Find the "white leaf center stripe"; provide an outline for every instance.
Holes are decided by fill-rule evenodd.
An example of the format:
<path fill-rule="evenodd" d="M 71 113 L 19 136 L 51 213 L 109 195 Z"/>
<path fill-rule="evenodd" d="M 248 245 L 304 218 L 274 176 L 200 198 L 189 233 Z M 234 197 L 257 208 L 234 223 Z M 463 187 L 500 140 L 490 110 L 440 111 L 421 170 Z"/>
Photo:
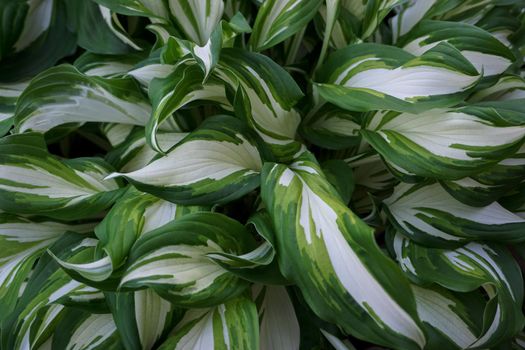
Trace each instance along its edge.
<path fill-rule="evenodd" d="M 131 266 L 128 272 L 121 281 L 121 285 L 134 281 L 140 281 L 141 283 L 158 284 L 190 285 L 176 291 L 170 291 L 170 293 L 175 294 L 196 293 L 210 286 L 214 280 L 228 272 L 205 256 L 207 253 L 223 251 L 220 247 L 213 242 L 209 240 L 207 246 L 194 246 L 184 245 L 170 246 L 159 249 L 143 257 Z"/>
<path fill-rule="evenodd" d="M 45 196 L 52 198 L 60 198 L 83 197 L 89 196 L 97 193 L 97 191 L 91 190 L 89 188 L 77 186 L 64 178 L 51 174 L 45 169 L 28 164 L 21 167 L 10 165 L 0 165 L 0 188 L 10 191 Z"/>
<path fill-rule="evenodd" d="M 476 336 L 472 332 L 468 326 L 452 309 L 456 305 L 453 301 L 436 292 L 418 287 L 414 285 L 412 289 L 416 297 L 418 314 L 422 321 L 428 323 L 439 330 L 442 334 L 449 338 L 462 348 L 466 348 L 476 340 Z"/>
<path fill-rule="evenodd" d="M 165 157 L 155 161 L 141 169 L 124 175 L 128 176 L 135 180 L 154 185 L 163 185 L 180 186 L 187 185 L 208 179 L 219 180 L 237 172 L 244 171 L 246 175 L 258 173 L 262 166 L 262 161 L 256 148 L 240 135 L 236 136 L 243 141 L 238 144 L 228 142 L 197 140 L 188 141 L 177 147 Z M 121 175 L 116 173 L 111 176 Z M 187 157 L 190 153 L 193 157 Z"/>
<path fill-rule="evenodd" d="M 425 339 L 418 326 L 412 319 L 391 297 L 383 288 L 379 282 L 373 277 L 348 243 L 343 235 L 339 226 L 337 213 L 330 207 L 328 203 L 316 194 L 298 174 L 292 172 L 294 178 L 290 178 L 291 174 L 287 173 L 284 180 L 279 179 L 280 184 L 289 184 L 296 177 L 300 180 L 302 187 L 300 202 L 300 212 L 299 223 L 303 228 L 307 244 L 312 244 L 311 232 L 313 228 L 317 236 L 323 240 L 333 268 L 341 284 L 346 290 L 365 310 L 372 309 L 374 314 L 370 315 L 380 324 L 385 324 L 393 330 L 415 341 L 422 346 L 425 344 Z"/>
<path fill-rule="evenodd" d="M 348 80 L 344 82 L 344 86 L 354 88 L 362 88 L 371 89 L 401 99 L 405 100 L 418 97 L 427 97 L 435 95 L 444 95 L 462 91 L 467 87 L 473 84 L 478 80 L 479 76 L 472 76 L 441 68 L 420 66 L 422 67 L 401 67 L 394 69 L 372 69 L 357 73 Z"/>
<path fill-rule="evenodd" d="M 513 143 L 522 139 L 525 135 L 525 128 L 520 126 L 496 127 L 472 115 L 447 110 L 437 109 L 418 114 L 402 113 L 378 127 L 380 135 L 388 142 L 390 132 L 398 133 L 402 135 L 436 155 L 461 160 L 470 160 L 475 159 L 466 147 L 495 147 Z M 370 128 L 374 128 L 382 119 L 379 114 L 370 122 Z"/>
<path fill-rule="evenodd" d="M 214 318 L 214 310 L 212 310 L 203 315 L 202 318 L 191 328 L 189 332 L 184 335 L 177 344 L 175 350 L 180 350 L 193 349 L 198 350 L 215 349 L 213 320 Z"/>

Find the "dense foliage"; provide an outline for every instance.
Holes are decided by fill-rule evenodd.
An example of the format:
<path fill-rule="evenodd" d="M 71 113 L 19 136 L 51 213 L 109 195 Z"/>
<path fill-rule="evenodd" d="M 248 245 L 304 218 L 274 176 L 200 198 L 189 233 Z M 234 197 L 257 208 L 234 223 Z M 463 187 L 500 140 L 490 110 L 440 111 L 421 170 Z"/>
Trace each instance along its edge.
<path fill-rule="evenodd" d="M 525 266 L 525 119 L 525 2 L 516 0 L 0 0 L 0 350 L 171 349 L 315 350 L 330 349 L 525 349 L 522 270 Z"/>

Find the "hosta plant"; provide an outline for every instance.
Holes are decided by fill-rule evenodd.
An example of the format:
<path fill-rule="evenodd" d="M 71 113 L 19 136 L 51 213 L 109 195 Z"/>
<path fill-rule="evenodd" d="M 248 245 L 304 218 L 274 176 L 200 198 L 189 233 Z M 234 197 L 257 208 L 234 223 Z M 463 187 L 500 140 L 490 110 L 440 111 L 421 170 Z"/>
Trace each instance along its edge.
<path fill-rule="evenodd" d="M 522 0 L 1 0 L 0 5 L 0 350 L 82 350 L 93 349 L 166 350 L 491 349 L 525 349 L 523 304 L 525 256 L 525 6 Z"/>

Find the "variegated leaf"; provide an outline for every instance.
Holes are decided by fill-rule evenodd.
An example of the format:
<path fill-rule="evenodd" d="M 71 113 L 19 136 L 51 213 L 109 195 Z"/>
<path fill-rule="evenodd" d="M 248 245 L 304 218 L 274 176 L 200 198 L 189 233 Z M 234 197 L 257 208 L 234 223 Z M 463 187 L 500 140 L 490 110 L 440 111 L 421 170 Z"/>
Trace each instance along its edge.
<path fill-rule="evenodd" d="M 15 135 L 4 138 L 0 143 L 0 210 L 21 214 L 44 215 L 50 217 L 68 220 L 91 217 L 107 208 L 122 194 L 118 182 L 104 179 L 111 171 L 111 167 L 101 159 L 93 158 L 79 158 L 71 160 L 60 160 L 46 151 L 43 147 L 37 144 L 42 138 L 30 135 Z"/>
<path fill-rule="evenodd" d="M 232 89 L 235 96 L 234 106 L 236 114 L 247 121 L 270 146 L 276 155 L 284 159 L 288 159 L 299 150 L 301 145 L 294 141 L 301 118 L 299 113 L 293 107 L 302 96 L 302 92 L 288 73 L 274 62 L 265 56 L 236 49 L 224 49 L 221 54 L 221 60 L 215 72 L 216 76 Z"/>
<path fill-rule="evenodd" d="M 52 343 L 53 349 L 84 350 L 123 349 L 121 337 L 117 331 L 117 327 L 111 314 L 107 313 L 93 313 L 85 312 L 73 309 L 69 309 L 61 321 L 57 326 L 57 330 L 53 336 Z"/>
<path fill-rule="evenodd" d="M 40 311 L 53 304 L 59 302 L 73 292 L 83 289 L 84 285 L 70 278 L 49 255 L 43 255 L 39 260 L 14 310 L 2 324 L 2 343 L 7 348 L 17 350 L 28 349 L 37 339 L 38 334 L 32 331 L 33 324 L 39 324 L 39 317 L 44 317 Z M 63 236 L 50 247 L 50 251 L 64 260 L 74 262 L 78 259 L 84 259 L 84 255 L 93 247 L 95 240 L 78 234 L 68 233 Z"/>
<path fill-rule="evenodd" d="M 150 147 L 145 138 L 144 129 L 134 131 L 127 139 L 126 142 L 121 144 L 108 153 L 106 159 L 119 170 L 123 172 L 130 172 L 138 170 L 146 166 L 158 156 L 158 153 Z M 172 148 L 187 136 L 189 133 L 175 132 L 159 132 L 157 135 L 157 141 L 162 149 L 168 150 Z"/>
<path fill-rule="evenodd" d="M 495 240 L 501 242 L 518 242 L 525 241 L 523 230 L 525 226 L 525 220 L 507 210 L 496 202 L 483 207 L 472 207 L 459 202 L 437 183 L 412 185 L 402 183 L 396 187 L 392 196 L 384 200 L 384 209 L 393 225 L 401 232 L 417 242 L 432 246 L 457 246 L 472 240 Z"/>
<path fill-rule="evenodd" d="M 11 128 L 13 125 L 13 118 L 15 111 L 16 106 L 16 102 L 18 98 L 29 83 L 29 81 L 21 81 L 23 82 L 11 83 L 4 83 L 0 84 L 0 136 L 4 136 Z"/>
<path fill-rule="evenodd" d="M 479 90 L 469 98 L 469 102 L 475 103 L 481 101 L 502 101 L 520 99 L 525 99 L 525 81 L 522 77 L 515 75 L 504 75 L 495 84 L 489 87 Z"/>
<path fill-rule="evenodd" d="M 139 189 L 170 201 L 182 204 L 208 205 L 212 203 L 224 203 L 240 197 L 259 186 L 259 175 L 262 165 L 262 158 L 258 148 L 261 144 L 251 130 L 246 127 L 242 121 L 228 116 L 216 116 L 205 121 L 198 129 L 191 133 L 164 156 L 155 160 L 143 168 L 129 173 L 113 173 L 111 177 L 124 176 L 128 179 Z M 263 154 L 265 149 L 260 148 Z"/>
<path fill-rule="evenodd" d="M 160 21 L 169 21 L 169 11 L 164 1 L 154 0 L 92 0 L 97 3 L 106 7 L 117 13 L 126 15 L 137 16 L 145 16 L 150 17 L 151 20 L 155 22 Z"/>
<path fill-rule="evenodd" d="M 163 126 L 172 116 L 174 112 L 192 102 L 202 100 L 221 105 L 227 109 L 232 110 L 229 102 L 226 97 L 224 86 L 215 79 L 210 79 L 203 85 L 204 73 L 199 66 L 193 59 L 185 58 L 180 61 L 169 75 L 161 79 L 154 79 L 149 87 L 149 93 L 153 108 L 153 114 L 146 126 L 146 137 L 152 148 L 158 152 L 165 152 L 166 150 L 161 148 L 157 136 L 157 130 Z"/>
<path fill-rule="evenodd" d="M 0 307 L 2 310 L 1 319 L 8 316 L 10 312 L 15 307 L 17 298 L 22 291 L 24 282 L 30 275 L 33 265 L 46 249 L 59 239 L 62 235 L 68 231 L 83 233 L 89 232 L 93 230 L 95 224 L 68 224 L 36 218 L 32 219 L 22 217 L 4 213 L 0 213 L 0 245 L 2 249 L 0 252 Z"/>
<path fill-rule="evenodd" d="M 97 76 L 107 78 L 111 78 L 123 76 L 144 58 L 142 54 L 114 55 L 103 55 L 86 52 L 75 60 L 74 65 L 81 73 L 90 76 Z"/>
<path fill-rule="evenodd" d="M 397 44 L 409 53 L 419 56 L 442 42 L 446 42 L 456 47 L 467 60 L 485 77 L 493 76 L 501 74 L 511 66 L 516 59 L 512 51 L 495 38 L 489 33 L 475 26 L 464 23 L 455 22 L 423 20 L 410 33 L 402 38 Z"/>
<path fill-rule="evenodd" d="M 169 338 L 160 346 L 159 350 L 183 350 L 187 349 L 200 350 L 216 349 L 221 350 L 235 349 L 242 350 L 259 350 L 259 329 L 257 319 L 257 311 L 255 305 L 249 298 L 243 296 L 209 309 L 191 309 L 187 311 L 183 319 L 173 331 Z"/>
<path fill-rule="evenodd" d="M 311 309 L 322 319 L 336 324 L 355 336 L 400 349 L 415 349 L 425 346 L 425 337 L 418 325 L 414 301 L 407 282 L 393 262 L 382 253 L 375 242 L 372 230 L 348 209 L 328 182 L 311 156 L 305 154 L 290 165 L 267 163 L 263 169 L 262 180 L 262 197 L 273 219 L 276 229 L 279 264 L 284 276 L 297 284 Z"/>
<path fill-rule="evenodd" d="M 250 43 L 254 50 L 261 51 L 272 47 L 288 38 L 300 30 L 313 18 L 322 2 L 322 0 L 265 0 L 257 14 L 252 34 L 250 38 Z"/>
<path fill-rule="evenodd" d="M 126 349 L 139 350 L 147 350 L 155 348 L 155 346 L 175 325 L 181 319 L 183 311 L 177 309 L 169 302 L 163 299 L 150 289 L 144 289 L 133 292 L 125 293 L 107 293 L 110 305 L 118 332 Z"/>
<path fill-rule="evenodd" d="M 0 57 L 2 61 L 0 68 L 0 75 L 2 82 L 12 83 L 27 80 L 46 69 L 55 65 L 58 61 L 66 56 L 73 54 L 76 48 L 76 37 L 68 22 L 68 3 L 56 0 L 33 0 L 29 1 L 4 1 L 0 9 L 0 16 L 2 20 L 2 30 L 0 34 Z"/>
<path fill-rule="evenodd" d="M 84 75 L 71 65 L 60 65 L 44 72 L 34 78 L 18 100 L 15 115 L 15 132 L 19 133 L 28 131 L 45 132 L 63 124 L 93 122 L 114 122 L 135 125 L 145 125 L 151 113 L 151 107 L 132 78 L 112 79 Z"/>
<path fill-rule="evenodd" d="M 201 46 L 205 46 L 222 17 L 224 9 L 224 0 L 169 0 L 169 7 L 172 14 L 181 28 L 189 39 Z"/>
<path fill-rule="evenodd" d="M 221 214 L 203 212 L 186 215 L 159 228 L 141 236 L 133 246 L 130 252 L 128 261 L 120 286 L 127 289 L 132 288 L 150 287 L 162 296 L 176 305 L 189 307 L 204 307 L 216 305 L 239 294 L 247 287 L 247 283 L 216 264 L 205 255 L 210 253 L 221 252 L 243 253 L 253 248 L 255 243 L 244 227 L 237 222 Z"/>
<path fill-rule="evenodd" d="M 456 328 L 456 333 L 448 332 L 445 336 L 449 337 L 461 349 L 490 347 L 516 334 L 525 322 L 521 309 L 523 301 L 523 279 L 518 265 L 506 248 L 495 244 L 488 245 L 480 243 L 472 242 L 454 250 L 434 249 L 416 245 L 398 233 L 393 238 L 393 246 L 398 260 L 405 271 L 421 282 L 433 282 L 455 291 L 468 292 L 483 288 L 488 297 L 483 318 L 483 331 L 467 333 L 466 329 Z M 435 305 L 440 302 L 438 298 L 434 298 Z"/>
<path fill-rule="evenodd" d="M 302 134 L 309 141 L 321 147 L 329 149 L 343 149 L 355 146 L 360 142 L 359 132 L 361 128 L 358 113 L 348 112 L 332 105 L 326 104 L 319 110 L 305 123 L 301 127 Z"/>
<path fill-rule="evenodd" d="M 103 220 L 95 229 L 95 233 L 100 241 L 100 246 L 107 255 L 97 260 L 75 264 L 59 261 L 62 267 L 68 271 L 75 273 L 90 281 L 100 282 L 106 279 L 116 270 L 124 264 L 132 246 L 139 237 L 146 233 L 164 225 L 186 214 L 205 209 L 200 207 L 184 207 L 141 192 L 131 187 L 124 196 L 119 199 Z"/>
<path fill-rule="evenodd" d="M 252 295 L 258 307 L 258 311 L 260 328 L 260 349 L 275 350 L 285 349 L 294 350 L 298 350 L 300 346 L 300 329 L 294 307 L 286 289 L 284 286 L 271 286 L 255 285 L 252 288 Z"/>
<path fill-rule="evenodd" d="M 457 179 L 478 173 L 515 152 L 525 136 L 525 125 L 513 125 L 514 114 L 506 110 L 504 105 L 490 104 L 449 109 L 433 109 L 417 114 L 382 111 L 371 115 L 361 133 L 366 140 L 390 163 L 413 175 L 443 179 Z M 508 114 L 509 121 L 505 120 Z"/>
<path fill-rule="evenodd" d="M 416 300 L 418 315 L 426 328 L 426 332 L 432 334 L 432 346 L 437 347 L 444 347 L 452 349 L 465 349 L 475 342 L 478 334 L 481 332 L 481 323 L 476 318 L 476 309 L 482 301 L 481 293 L 477 294 L 472 293 L 458 294 L 455 295 L 443 288 L 426 288 L 412 284 L 412 289 L 414 293 Z M 462 296 L 462 300 L 457 297 Z"/>
<path fill-rule="evenodd" d="M 405 112 L 420 112 L 429 108 L 451 106 L 461 101 L 469 90 L 478 82 L 480 75 L 472 64 L 462 56 L 457 49 L 446 43 L 441 43 L 417 58 L 404 50 L 390 46 L 368 43 L 349 46 L 334 53 L 320 69 L 316 85 L 322 97 L 333 104 L 350 111 L 368 111 L 384 109 Z"/>

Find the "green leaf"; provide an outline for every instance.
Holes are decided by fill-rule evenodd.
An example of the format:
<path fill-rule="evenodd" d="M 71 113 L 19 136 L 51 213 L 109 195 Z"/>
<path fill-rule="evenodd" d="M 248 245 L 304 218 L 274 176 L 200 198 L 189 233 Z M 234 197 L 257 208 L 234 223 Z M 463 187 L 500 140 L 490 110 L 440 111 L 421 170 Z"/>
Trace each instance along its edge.
<path fill-rule="evenodd" d="M 425 337 L 418 325 L 414 301 L 407 282 L 393 262 L 386 257 L 377 246 L 371 229 L 346 207 L 310 155 L 305 154 L 289 166 L 270 163 L 265 164 L 262 175 L 262 197 L 273 219 L 277 232 L 277 247 L 280 268 L 284 276 L 297 284 L 311 309 L 322 319 L 336 324 L 352 335 L 396 348 L 415 349 L 425 346 Z"/>

